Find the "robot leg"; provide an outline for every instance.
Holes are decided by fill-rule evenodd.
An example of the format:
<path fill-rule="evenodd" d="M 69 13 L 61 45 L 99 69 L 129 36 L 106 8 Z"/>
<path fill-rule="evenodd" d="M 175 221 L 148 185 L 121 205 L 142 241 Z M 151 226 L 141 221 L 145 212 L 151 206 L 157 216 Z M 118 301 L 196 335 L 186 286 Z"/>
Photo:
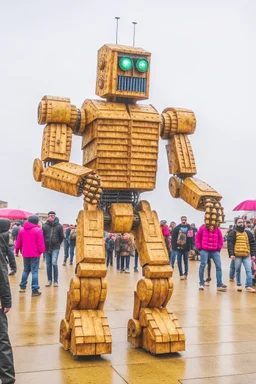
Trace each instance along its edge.
<path fill-rule="evenodd" d="M 103 231 L 103 212 L 99 211 L 96 206 L 88 205 L 86 209 L 79 212 L 77 226 L 76 251 L 76 276 L 71 280 L 69 290 L 67 294 L 66 314 L 60 325 L 60 340 L 65 350 L 70 349 L 73 354 L 79 356 L 109 354 L 112 350 L 112 338 L 109 327 L 108 322 L 103 310 L 104 304 L 107 294 L 107 284 L 104 278 L 107 272 L 105 262 L 105 251 Z"/>
<path fill-rule="evenodd" d="M 143 269 L 143 274 L 145 278 L 140 280 L 137 284 L 137 289 L 134 294 L 134 307 L 133 318 L 128 321 L 128 341 L 136 347 L 142 347 L 154 354 L 171 353 L 185 350 L 185 336 L 176 316 L 166 306 L 172 295 L 173 289 L 173 284 L 171 279 L 172 273 L 172 269 L 169 263 L 168 255 L 163 236 L 159 225 L 159 221 L 156 212 L 152 211 L 148 202 L 142 201 L 139 208 L 140 225 L 135 234 L 136 244 L 140 258 L 140 263 Z"/>

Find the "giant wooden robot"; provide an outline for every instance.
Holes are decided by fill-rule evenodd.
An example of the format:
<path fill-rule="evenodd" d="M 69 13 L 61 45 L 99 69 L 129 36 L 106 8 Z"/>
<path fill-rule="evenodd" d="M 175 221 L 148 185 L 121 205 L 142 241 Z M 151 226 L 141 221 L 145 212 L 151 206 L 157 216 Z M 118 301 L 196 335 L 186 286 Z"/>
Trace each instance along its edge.
<path fill-rule="evenodd" d="M 180 197 L 196 209 L 206 211 L 205 222 L 208 226 L 216 227 L 222 221 L 223 213 L 219 201 L 222 197 L 205 183 L 193 177 L 196 173 L 195 162 L 188 135 L 194 133 L 196 124 L 194 113 L 186 109 L 166 108 L 161 116 L 152 105 L 137 104 L 138 100 L 148 99 L 149 95 L 150 71 L 150 60 L 151 54 L 143 49 L 127 46 L 106 44 L 98 52 L 96 94 L 105 100 L 85 100 L 80 110 L 73 106 L 68 98 L 44 96 L 39 106 L 39 124 L 47 124 L 44 131 L 41 160 L 36 159 L 34 163 L 34 179 L 41 182 L 43 187 L 74 196 L 84 195 L 84 210 L 79 211 L 77 228 L 76 275 L 71 281 L 67 297 L 66 314 L 60 325 L 60 341 L 66 350 L 70 349 L 74 355 L 97 355 L 111 353 L 112 339 L 107 319 L 103 309 L 107 294 L 105 255 L 103 229 L 116 233 L 132 232 L 135 237 L 144 278 L 138 281 L 134 297 L 133 318 L 128 321 L 128 341 L 136 347 L 141 347 L 155 354 L 170 353 L 185 350 L 185 337 L 176 317 L 167 306 L 173 292 L 172 271 L 156 212 L 151 210 L 149 203 L 139 199 L 140 193 L 154 190 L 156 181 L 159 135 L 168 141 L 167 150 L 170 174 L 173 174 L 169 184 L 171 196 Z M 82 136 L 83 166 L 69 162 L 71 148 L 72 134 Z"/>

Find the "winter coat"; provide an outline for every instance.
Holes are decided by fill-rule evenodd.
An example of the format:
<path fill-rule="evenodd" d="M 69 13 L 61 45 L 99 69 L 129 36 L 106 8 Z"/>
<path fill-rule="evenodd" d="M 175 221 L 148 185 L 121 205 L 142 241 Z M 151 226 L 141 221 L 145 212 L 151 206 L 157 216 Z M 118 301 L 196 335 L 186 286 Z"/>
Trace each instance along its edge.
<path fill-rule="evenodd" d="M 16 240 L 18 236 L 19 232 L 22 227 L 20 226 L 15 225 L 12 229 L 12 236 L 14 240 Z"/>
<path fill-rule="evenodd" d="M 179 250 L 177 242 L 179 234 L 180 231 L 182 226 L 184 225 L 180 224 L 174 228 L 172 232 L 171 245 L 172 243 L 172 249 L 175 251 Z M 192 231 L 192 236 L 190 237 L 189 238 L 187 235 L 186 244 L 183 249 L 184 252 L 190 251 L 191 250 L 193 246 L 193 232 L 191 227 L 189 226 L 191 225 L 187 225 L 183 227 L 186 227 L 188 231 Z"/>
<path fill-rule="evenodd" d="M 115 241 L 114 248 L 115 248 L 115 252 L 116 254 L 120 254 L 120 248 L 121 236 L 122 235 L 118 234 Z"/>
<path fill-rule="evenodd" d="M 76 246 L 76 229 L 71 229 L 70 232 L 69 236 L 68 241 L 71 247 L 72 246 Z"/>
<path fill-rule="evenodd" d="M 202 225 L 196 234 L 195 241 L 196 247 L 198 250 L 213 251 L 219 251 L 222 249 L 224 240 L 223 239 L 222 233 L 220 229 L 216 228 L 212 231 L 208 229 L 205 225 Z"/>
<path fill-rule="evenodd" d="M 60 249 L 61 244 L 64 238 L 64 235 L 62 226 L 59 222 L 59 220 L 56 216 L 53 222 L 52 222 L 48 220 L 43 226 L 42 228 L 44 236 L 46 251 L 50 251 L 58 249 Z"/>
<path fill-rule="evenodd" d="M 9 242 L 9 235 L 10 221 L 6 219 L 0 219 L 0 302 L 3 308 L 11 308 L 12 304 L 10 287 L 9 282 L 8 276 L 7 257 Z"/>
<path fill-rule="evenodd" d="M 112 252 L 113 252 L 115 244 L 115 243 L 113 239 L 108 237 L 108 239 L 107 237 L 105 242 L 106 250 Z"/>
<path fill-rule="evenodd" d="M 69 240 L 69 238 L 71 230 L 69 226 L 65 231 L 64 234 L 64 240 L 68 242 Z"/>
<path fill-rule="evenodd" d="M 127 234 L 124 236 L 127 236 L 127 240 L 124 240 L 122 235 L 120 242 L 120 255 L 121 257 L 128 256 L 134 256 L 134 252 L 135 248 L 134 249 L 132 238 L 128 235 Z"/>
<path fill-rule="evenodd" d="M 227 241 L 228 251 L 229 257 L 234 256 L 239 256 L 235 251 L 235 246 L 237 239 L 238 232 L 235 230 L 233 230 L 233 231 L 229 233 Z M 251 232 L 247 231 L 245 231 L 241 233 L 243 234 L 244 233 L 248 236 L 249 248 L 249 253 L 247 250 L 245 257 L 250 255 L 252 256 L 256 256 L 256 243 L 254 237 Z"/>
<path fill-rule="evenodd" d="M 164 237 L 169 237 L 170 235 L 169 229 L 168 225 L 165 225 L 161 227 L 162 231 Z"/>
<path fill-rule="evenodd" d="M 18 254 L 20 250 L 24 258 L 40 257 L 41 254 L 45 252 L 45 248 L 43 232 L 39 225 L 34 224 L 29 222 L 25 222 L 23 228 L 19 232 L 17 240 L 15 246 L 15 254 Z"/>

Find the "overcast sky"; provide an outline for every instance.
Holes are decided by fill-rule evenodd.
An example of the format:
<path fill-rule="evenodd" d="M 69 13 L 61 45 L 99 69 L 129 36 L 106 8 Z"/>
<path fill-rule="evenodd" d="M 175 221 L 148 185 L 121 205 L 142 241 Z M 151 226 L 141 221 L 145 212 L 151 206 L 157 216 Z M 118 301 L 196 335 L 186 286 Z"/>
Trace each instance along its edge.
<path fill-rule="evenodd" d="M 1 180 L 0 199 L 8 201 L 10 207 L 24 209 L 33 212 L 55 210 L 62 222 L 73 222 L 82 203 L 82 198 L 69 197 L 43 188 L 32 177 L 33 159 L 40 156 L 43 127 L 37 124 L 37 107 L 43 95 L 49 95 L 70 97 L 73 104 L 80 106 L 85 99 L 94 98 L 97 50 L 106 43 L 115 43 L 115 16 L 120 16 L 119 33 L 119 43 L 132 45 L 132 21 L 137 21 L 136 46 L 144 48 L 152 53 L 150 97 L 147 102 L 153 104 L 160 113 L 167 107 L 182 107 L 191 109 L 196 113 L 197 125 L 195 134 L 191 137 L 199 178 L 207 182 L 223 195 L 223 203 L 228 217 L 232 217 L 232 208 L 244 199 L 256 198 L 254 153 L 256 144 L 255 109 L 255 80 L 256 62 L 255 58 L 256 0 L 176 0 L 140 1 L 75 0 L 71 1 L 59 0 L 14 0 L 6 1 L 0 0 L 0 23 L 1 129 L 0 152 Z M 159 219 L 179 221 L 181 214 L 187 214 L 189 221 L 203 222 L 203 214 L 194 210 L 181 200 L 172 198 L 168 189 L 169 175 L 165 145 L 161 139 L 156 190 L 143 196 L 159 214 Z M 81 164 L 82 156 L 80 138 L 74 137 L 71 161 Z"/>

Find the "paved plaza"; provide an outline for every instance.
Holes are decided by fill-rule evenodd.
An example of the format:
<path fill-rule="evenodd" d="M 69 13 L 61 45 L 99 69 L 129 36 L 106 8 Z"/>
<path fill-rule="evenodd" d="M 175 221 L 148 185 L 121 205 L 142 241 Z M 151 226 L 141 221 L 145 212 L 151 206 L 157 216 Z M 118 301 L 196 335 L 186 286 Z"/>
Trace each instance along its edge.
<path fill-rule="evenodd" d="M 31 297 L 30 289 L 25 293 L 18 292 L 22 266 L 22 257 L 18 258 L 18 274 L 10 278 L 13 298 L 13 308 L 9 315 L 9 331 L 14 353 L 17 384 L 69 384 L 112 384 L 164 384 L 182 383 L 187 384 L 256 384 L 256 376 L 255 356 L 256 350 L 256 295 L 244 292 L 237 293 L 235 283 L 228 283 L 228 270 L 229 260 L 225 250 L 222 253 L 224 282 L 228 284 L 228 293 L 216 292 L 215 279 L 215 267 L 213 267 L 213 283 L 203 291 L 198 291 L 198 270 L 199 262 L 190 261 L 188 281 L 179 281 L 177 266 L 174 272 L 175 291 L 168 305 L 176 314 L 185 332 L 187 341 L 186 352 L 172 355 L 154 356 L 141 349 L 134 349 L 126 340 L 126 326 L 133 313 L 133 292 L 137 281 L 141 278 L 141 273 L 133 273 L 133 258 L 131 262 L 131 274 L 121 274 L 116 271 L 114 266 L 108 268 L 108 295 L 105 307 L 113 337 L 112 355 L 106 355 L 94 357 L 74 358 L 70 353 L 63 350 L 58 340 L 59 324 L 65 313 L 66 295 L 70 280 L 74 273 L 73 266 L 62 267 L 63 254 L 61 253 L 59 263 L 60 275 L 59 288 L 45 288 L 46 279 L 45 264 L 41 261 L 40 278 L 42 297 Z"/>

